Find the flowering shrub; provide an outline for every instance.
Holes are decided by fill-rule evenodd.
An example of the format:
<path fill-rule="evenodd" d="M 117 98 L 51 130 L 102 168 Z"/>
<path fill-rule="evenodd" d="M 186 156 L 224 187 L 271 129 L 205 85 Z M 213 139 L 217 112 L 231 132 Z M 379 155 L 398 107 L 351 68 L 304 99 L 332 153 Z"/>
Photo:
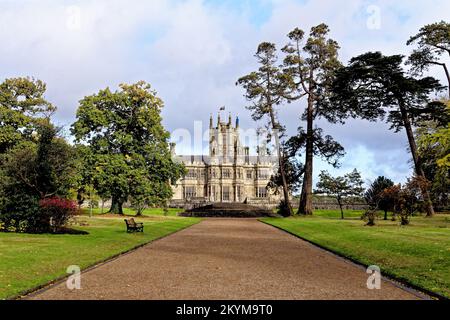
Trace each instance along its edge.
<path fill-rule="evenodd" d="M 40 213 L 42 226 L 48 226 L 51 231 L 57 231 L 66 225 L 71 216 L 72 216 L 76 213 L 77 207 L 76 202 L 74 201 L 57 197 L 42 199 L 39 203 L 41 214 Z"/>

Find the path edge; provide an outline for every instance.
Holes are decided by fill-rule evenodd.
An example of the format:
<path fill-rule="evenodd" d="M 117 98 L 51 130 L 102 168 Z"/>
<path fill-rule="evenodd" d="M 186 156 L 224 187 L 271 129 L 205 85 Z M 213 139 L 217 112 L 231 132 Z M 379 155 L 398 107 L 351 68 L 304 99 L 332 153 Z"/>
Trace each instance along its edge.
<path fill-rule="evenodd" d="M 121 257 L 125 256 L 134 252 L 157 241 L 161 240 L 168 237 L 190 228 L 204 221 L 198 217 L 199 221 L 158 238 L 149 241 L 136 246 L 107 258 L 101 260 L 93 263 L 93 264 L 81 270 L 81 273 L 89 272 L 97 268 L 115 260 Z M 68 279 L 72 275 L 67 274 L 30 289 L 24 291 L 11 297 L 5 299 L 5 301 L 22 300 L 26 299 L 26 298 L 35 296 L 48 290 L 55 286 L 59 285 Z"/>
<path fill-rule="evenodd" d="M 434 300 L 443 300 L 445 301 L 450 299 L 440 294 L 418 286 L 409 282 L 405 279 L 397 276 L 393 274 L 388 271 L 383 271 L 382 278 L 395 286 L 407 291 L 423 299 Z M 275 225 L 273 225 L 261 219 L 257 220 L 269 226 L 291 235 L 312 245 L 326 252 L 355 265 L 361 268 L 367 269 L 369 265 L 362 263 L 362 262 L 326 247 L 322 245 Z"/>

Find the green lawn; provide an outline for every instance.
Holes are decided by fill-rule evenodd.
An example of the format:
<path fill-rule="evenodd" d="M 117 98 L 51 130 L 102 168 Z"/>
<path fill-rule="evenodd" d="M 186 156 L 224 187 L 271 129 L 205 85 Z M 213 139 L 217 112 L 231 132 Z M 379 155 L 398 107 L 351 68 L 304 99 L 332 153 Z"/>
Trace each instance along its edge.
<path fill-rule="evenodd" d="M 28 290 L 47 283 L 64 275 L 68 266 L 77 265 L 83 269 L 102 261 L 108 258 L 167 235 L 189 226 L 199 221 L 198 219 L 169 217 L 158 217 L 141 218 L 137 220 L 144 223 L 146 232 L 138 234 L 127 234 L 123 218 L 95 217 L 96 218 L 81 217 L 77 220 L 87 222 L 89 226 L 75 227 L 75 229 L 88 231 L 90 235 L 39 235 L 0 233 L 0 299 L 9 298 L 20 294 Z"/>
<path fill-rule="evenodd" d="M 149 209 L 145 209 L 143 213 L 144 216 L 164 216 L 164 210 L 161 208 L 151 208 Z M 167 214 L 167 216 L 177 216 L 177 214 L 183 212 L 184 210 L 185 209 L 173 208 L 169 208 Z M 124 208 L 123 210 L 125 215 L 134 216 L 136 215 L 136 211 L 134 209 L 128 208 Z M 102 214 L 102 210 L 101 208 L 94 208 L 92 211 L 94 215 L 98 215 Z M 84 213 L 88 215 L 90 213 L 90 209 L 83 209 Z M 103 213 L 106 213 L 109 209 L 110 208 L 103 208 Z"/>
<path fill-rule="evenodd" d="M 433 218 L 413 217 L 410 226 L 401 227 L 398 222 L 386 221 L 377 221 L 378 225 L 374 227 L 366 227 L 364 222 L 359 219 L 361 212 L 346 212 L 347 220 L 339 220 L 341 214 L 337 211 L 316 211 L 314 217 L 298 217 L 285 219 L 277 218 L 262 219 L 263 221 L 292 233 L 335 252 L 353 259 L 365 265 L 378 265 L 384 274 L 392 276 L 424 289 L 443 295 L 450 298 L 450 215 L 437 215 Z"/>

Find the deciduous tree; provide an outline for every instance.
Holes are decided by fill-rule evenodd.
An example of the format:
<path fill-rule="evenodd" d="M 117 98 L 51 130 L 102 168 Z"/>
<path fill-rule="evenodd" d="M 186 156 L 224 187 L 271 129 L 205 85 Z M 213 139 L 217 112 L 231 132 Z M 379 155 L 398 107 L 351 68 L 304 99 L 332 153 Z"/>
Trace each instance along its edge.
<path fill-rule="evenodd" d="M 50 231 L 50 217 L 39 206 L 40 201 L 54 197 L 67 197 L 72 186 L 75 174 L 74 155 L 74 150 L 66 141 L 57 135 L 58 130 L 47 120 L 40 121 L 33 141 L 22 141 L 10 149 L 4 156 L 1 168 L 3 178 L 0 184 L 2 197 L 0 204 L 0 220 L 6 230 L 33 232 L 45 232 Z"/>
<path fill-rule="evenodd" d="M 171 197 L 171 183 L 179 179 L 184 171 L 184 166 L 172 161 L 168 144 L 169 134 L 162 125 L 161 111 L 163 107 L 163 102 L 151 88 L 149 84 L 142 81 L 132 85 L 122 84 L 119 90 L 113 92 L 108 88 L 94 95 L 85 97 L 81 102 L 77 114 L 77 121 L 72 125 L 72 130 L 77 142 L 85 144 L 90 147 L 95 158 L 93 166 L 94 183 L 100 194 L 109 193 L 112 197 L 112 204 L 110 212 L 123 214 L 122 206 L 129 198 L 137 193 L 135 186 L 149 182 L 153 188 L 159 190 L 162 198 L 166 199 Z"/>
<path fill-rule="evenodd" d="M 0 153 L 4 153 L 8 149 L 12 147 L 17 143 L 24 139 L 31 139 L 32 134 L 36 131 L 36 119 L 49 117 L 48 116 L 57 109 L 49 102 L 45 98 L 46 85 L 44 82 L 30 78 L 14 78 L 5 80 L 0 86 Z"/>
<path fill-rule="evenodd" d="M 418 147 L 418 152 L 421 159 L 425 175 L 428 180 L 432 182 L 431 191 L 432 200 L 435 205 L 441 209 L 447 208 L 449 204 L 450 176 L 450 121 L 445 124 L 440 124 L 434 121 L 421 122 L 416 131 L 416 135 Z M 450 101 L 446 101 L 447 109 L 447 113 L 450 118 Z"/>

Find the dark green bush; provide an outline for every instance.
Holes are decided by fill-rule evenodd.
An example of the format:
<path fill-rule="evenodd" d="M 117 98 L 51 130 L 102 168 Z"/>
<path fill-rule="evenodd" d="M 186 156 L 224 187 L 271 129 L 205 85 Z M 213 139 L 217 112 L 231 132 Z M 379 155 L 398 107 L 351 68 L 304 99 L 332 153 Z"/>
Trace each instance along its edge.
<path fill-rule="evenodd" d="M 39 232 L 40 228 L 40 215 L 39 202 L 37 198 L 25 193 L 17 192 L 19 193 L 13 193 L 4 198 L 2 206 L 0 210 L 0 222 L 2 231 L 17 232 L 30 232 L 32 233 Z"/>
<path fill-rule="evenodd" d="M 290 211 L 284 199 L 282 199 L 277 207 L 277 213 L 282 216 L 285 217 L 289 217 L 290 215 Z"/>

